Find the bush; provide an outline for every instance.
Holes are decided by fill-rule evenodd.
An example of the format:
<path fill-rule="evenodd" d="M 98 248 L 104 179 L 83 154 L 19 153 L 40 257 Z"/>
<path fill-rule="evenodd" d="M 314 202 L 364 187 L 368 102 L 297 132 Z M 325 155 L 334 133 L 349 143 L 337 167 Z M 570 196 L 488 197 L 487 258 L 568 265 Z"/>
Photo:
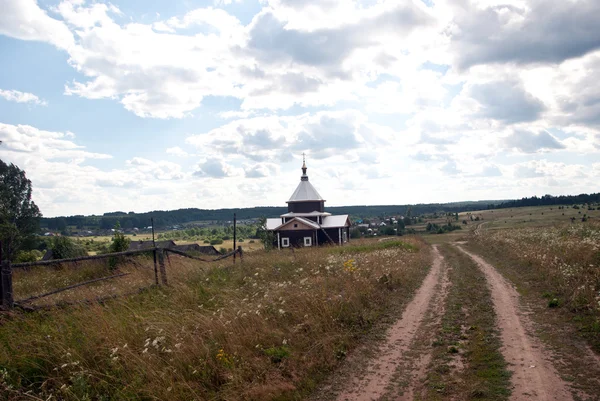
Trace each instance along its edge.
<path fill-rule="evenodd" d="M 123 233 L 119 232 L 120 226 L 118 220 L 115 226 L 115 232 L 109 249 L 111 253 L 122 252 L 126 251 L 129 247 L 130 241 Z M 109 260 L 109 265 L 111 269 L 115 269 L 119 261 L 123 260 L 123 257 L 111 257 Z"/>
<path fill-rule="evenodd" d="M 42 258 L 43 255 L 41 251 L 34 249 L 35 250 L 27 251 L 19 251 L 16 257 L 16 263 L 22 263 L 35 262 Z"/>
<path fill-rule="evenodd" d="M 215 239 L 211 239 L 210 241 L 210 245 L 218 245 L 223 244 L 223 240 L 219 238 Z"/>
<path fill-rule="evenodd" d="M 62 259 L 73 258 L 87 255 L 87 253 L 84 249 L 69 238 L 64 236 L 59 236 L 57 237 L 53 237 L 50 244 L 50 248 L 53 253 L 53 259 Z"/>

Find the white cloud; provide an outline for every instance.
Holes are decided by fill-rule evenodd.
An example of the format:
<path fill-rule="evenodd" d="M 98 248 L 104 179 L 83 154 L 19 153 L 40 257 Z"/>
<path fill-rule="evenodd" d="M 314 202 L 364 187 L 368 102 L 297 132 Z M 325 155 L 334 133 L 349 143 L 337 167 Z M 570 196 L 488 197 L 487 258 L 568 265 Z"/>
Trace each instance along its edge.
<path fill-rule="evenodd" d="M 15 90 L 6 90 L 0 89 L 0 97 L 2 97 L 8 101 L 11 101 L 19 103 L 31 103 L 39 105 L 46 106 L 47 102 L 35 95 L 31 93 L 23 92 Z"/>
<path fill-rule="evenodd" d="M 191 156 L 190 155 L 190 154 L 178 146 L 174 146 L 176 147 L 171 147 L 166 149 L 166 153 L 177 157 L 183 157 L 183 158 Z"/>
<path fill-rule="evenodd" d="M 49 17 L 46 12 L 37 5 L 36 0 L 8 0 L 2 2 L 2 11 L 0 14 L 0 33 L 18 39 L 25 40 L 44 41 L 50 43 L 59 48 L 67 50 L 72 48 L 74 44 L 74 38 L 72 33 L 64 23 L 56 19 Z"/>
<path fill-rule="evenodd" d="M 591 162 L 600 152 L 600 46 L 594 18 L 598 3 L 590 0 L 572 0 L 549 8 L 542 0 L 405 1 L 265 0 L 250 22 L 243 23 L 231 13 L 236 2 L 223 1 L 164 19 L 149 9 L 151 19 L 126 14 L 108 3 L 77 0 L 63 1 L 49 8 L 32 0 L 7 0 L 0 20 L 0 33 L 17 39 L 44 41 L 62 50 L 77 75 L 65 85 L 65 95 L 113 101 L 141 118 L 186 119 L 176 137 L 187 135 L 186 141 L 168 143 L 164 160 L 155 160 L 152 151 L 124 150 L 124 157 L 109 163 L 101 160 L 110 156 L 82 148 L 69 132 L 49 132 L 28 126 L 2 124 L 0 153 L 32 169 L 41 202 L 50 210 L 82 204 L 96 205 L 96 211 L 144 207 L 161 209 L 188 206 L 215 207 L 283 204 L 298 179 L 301 152 L 308 152 L 310 178 L 333 204 L 403 203 L 520 196 L 543 192 L 588 192 L 595 187 Z M 29 93 L 0 90 L 2 98 L 41 105 L 45 101 Z M 187 134 L 192 117 L 199 128 Z M 232 108 L 212 104 L 236 104 Z"/>

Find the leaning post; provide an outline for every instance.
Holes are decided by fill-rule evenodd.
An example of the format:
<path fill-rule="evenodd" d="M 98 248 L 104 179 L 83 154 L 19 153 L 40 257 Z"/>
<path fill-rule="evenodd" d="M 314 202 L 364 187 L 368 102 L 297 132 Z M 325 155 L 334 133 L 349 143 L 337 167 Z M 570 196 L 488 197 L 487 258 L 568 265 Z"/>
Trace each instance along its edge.
<path fill-rule="evenodd" d="M 2 246 L 2 242 L 0 240 L 0 294 L 3 308 L 8 310 L 13 308 L 14 304 L 12 282 L 12 271 L 10 261 L 7 256 L 6 260 L 3 260 Z"/>
<path fill-rule="evenodd" d="M 166 270 L 165 263 L 165 250 L 161 248 L 162 249 L 158 249 L 158 255 L 160 270 L 161 277 L 163 285 L 168 285 Z"/>
<path fill-rule="evenodd" d="M 237 224 L 236 217 L 236 213 L 234 213 L 233 220 L 233 249 L 236 250 L 236 243 L 237 239 L 236 234 L 236 222 Z M 233 264 L 235 264 L 236 260 L 236 254 L 234 251 L 233 258 Z"/>
<path fill-rule="evenodd" d="M 152 216 L 151 221 L 152 236 L 153 248 L 154 267 L 155 279 L 155 283 L 158 287 L 159 283 L 158 273 L 157 260 L 157 252 L 155 240 L 154 231 L 154 223 L 153 218 Z"/>

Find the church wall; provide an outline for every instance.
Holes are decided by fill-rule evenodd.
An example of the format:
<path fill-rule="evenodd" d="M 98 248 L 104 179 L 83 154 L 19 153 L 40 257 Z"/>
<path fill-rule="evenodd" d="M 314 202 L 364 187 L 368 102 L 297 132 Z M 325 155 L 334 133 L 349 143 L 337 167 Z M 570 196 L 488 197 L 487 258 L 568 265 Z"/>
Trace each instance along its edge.
<path fill-rule="evenodd" d="M 324 202 L 320 201 L 308 202 L 296 202 L 288 203 L 288 212 L 301 213 L 309 213 L 315 211 L 324 212 Z"/>
<path fill-rule="evenodd" d="M 280 238 L 289 238 L 290 242 L 290 247 L 304 247 L 304 237 L 311 237 L 312 242 L 312 246 L 316 246 L 316 239 L 314 230 L 291 230 L 289 231 L 279 231 Z M 275 240 L 274 247 L 277 247 L 277 234 L 275 234 Z"/>

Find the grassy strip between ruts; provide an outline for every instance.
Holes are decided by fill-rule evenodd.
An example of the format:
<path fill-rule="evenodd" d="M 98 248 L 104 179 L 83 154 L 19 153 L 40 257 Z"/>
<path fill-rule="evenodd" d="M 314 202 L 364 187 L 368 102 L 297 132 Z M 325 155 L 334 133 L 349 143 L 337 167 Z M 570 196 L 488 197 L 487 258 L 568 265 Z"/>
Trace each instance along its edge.
<path fill-rule="evenodd" d="M 230 261 L 209 265 L 173 257 L 168 271 L 170 286 L 150 289 L 140 294 L 99 305 L 75 307 L 25 314 L 11 314 L 0 319 L 0 399 L 42 399 L 81 400 L 85 399 L 204 400 L 297 400 L 302 398 L 353 349 L 391 309 L 408 298 L 426 275 L 430 260 L 426 247 L 418 238 L 402 238 L 409 246 L 382 246 L 376 242 L 363 241 L 353 253 L 341 255 L 328 248 L 303 249 L 292 252 L 255 252 L 233 268 Z"/>
<path fill-rule="evenodd" d="M 476 265 L 467 257 L 459 253 L 457 249 L 449 245 L 442 245 L 440 249 L 450 267 L 449 276 L 452 284 L 447 297 L 445 310 L 440 329 L 433 343 L 434 347 L 433 354 L 426 380 L 425 400 L 469 399 L 506 400 L 510 394 L 510 375 L 500 351 L 501 343 L 496 325 L 496 319 L 489 290 L 485 278 Z"/>

